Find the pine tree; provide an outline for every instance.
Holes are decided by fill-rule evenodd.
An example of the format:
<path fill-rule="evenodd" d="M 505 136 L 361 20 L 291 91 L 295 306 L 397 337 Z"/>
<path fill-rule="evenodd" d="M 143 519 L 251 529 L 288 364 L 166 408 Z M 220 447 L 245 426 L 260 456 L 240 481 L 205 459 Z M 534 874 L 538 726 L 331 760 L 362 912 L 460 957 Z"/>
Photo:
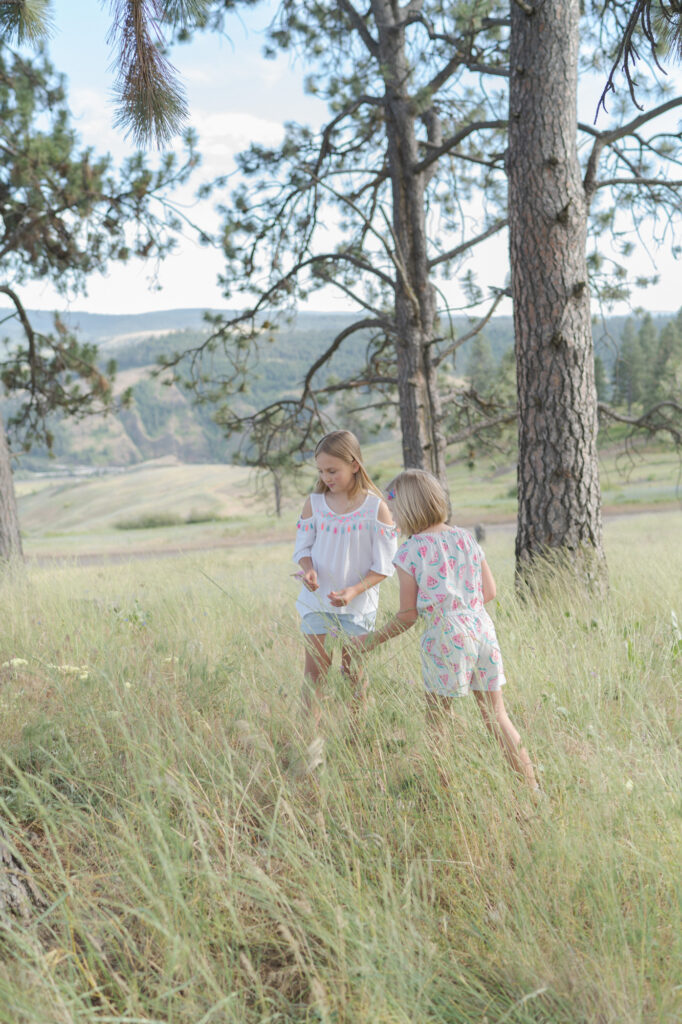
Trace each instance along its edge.
<path fill-rule="evenodd" d="M 99 157 L 89 148 L 79 149 L 79 140 L 71 125 L 63 80 L 40 52 L 33 60 L 21 56 L 0 41 L 0 144 L 5 155 L 0 170 L 0 293 L 9 301 L 22 330 L 23 341 L 5 344 L 0 360 L 0 378 L 11 401 L 4 409 L 12 445 L 28 447 L 38 439 L 50 446 L 49 415 L 56 411 L 76 418 L 107 407 L 112 401 L 110 378 L 113 366 L 104 374 L 97 365 L 95 347 L 80 342 L 56 317 L 54 331 L 45 334 L 34 330 L 21 299 L 21 288 L 28 280 L 47 280 L 61 293 L 69 296 L 84 290 L 89 274 L 104 271 L 112 261 L 126 261 L 132 256 L 162 258 L 172 247 L 180 222 L 167 201 L 171 187 L 186 180 L 196 160 L 190 145 L 187 162 L 181 167 L 173 156 L 165 156 L 153 172 L 142 155 L 131 157 L 117 173 L 108 156 Z M 0 559 L 22 555 L 8 446 L 4 434 L 0 441 Z"/>
<path fill-rule="evenodd" d="M 603 131 L 577 121 L 577 93 L 581 38 L 592 39 L 597 52 L 614 24 L 618 32 L 623 4 L 591 4 L 576 0 L 545 0 L 540 4 L 517 2 L 511 4 L 511 20 L 508 166 L 511 269 L 516 344 L 519 415 L 519 522 L 516 547 L 518 576 L 548 550 L 558 548 L 570 554 L 581 576 L 600 585 L 605 576 L 597 447 L 598 412 L 590 310 L 590 286 L 599 288 L 598 259 L 586 261 L 586 246 L 590 214 L 604 227 L 615 224 L 616 212 L 630 207 L 636 216 L 657 215 L 666 195 L 671 209 L 680 210 L 676 188 L 682 183 L 667 176 L 656 158 L 669 155 L 666 148 L 646 143 L 641 134 L 649 123 L 682 103 L 682 97 L 669 98 L 653 80 L 644 84 L 648 95 L 662 101 L 637 117 Z M 580 162 L 576 142 L 577 129 L 594 140 L 584 165 Z M 622 297 L 623 268 L 617 268 L 617 279 L 602 292 L 606 298 Z M 628 400 L 631 407 L 635 380 L 635 351 L 629 355 Z M 600 208 L 600 189 L 615 188 L 620 199 Z"/>
<path fill-rule="evenodd" d="M 609 398 L 609 388 L 607 375 L 603 360 L 600 356 L 596 355 L 594 361 L 594 375 L 597 397 L 599 401 L 607 401 Z"/>
<path fill-rule="evenodd" d="M 644 370 L 639 335 L 632 320 L 628 319 L 625 324 L 614 368 L 614 398 L 617 403 L 626 405 L 628 414 L 631 413 L 633 404 L 639 401 L 642 395 L 643 377 Z"/>
<path fill-rule="evenodd" d="M 655 400 L 657 388 L 656 367 L 659 345 L 659 333 L 653 318 L 650 313 L 646 313 L 641 322 L 637 338 L 639 351 L 640 373 L 640 399 L 644 405 L 651 405 Z"/>
<path fill-rule="evenodd" d="M 682 396 L 682 316 L 679 312 L 677 317 L 665 324 L 660 333 L 658 346 L 655 358 L 653 374 L 654 387 L 652 395 L 652 401 L 681 400 Z"/>
<path fill-rule="evenodd" d="M 493 390 L 496 367 L 489 342 L 484 333 L 479 333 L 473 341 L 467 364 L 467 376 L 473 389 L 482 396 L 487 397 Z"/>

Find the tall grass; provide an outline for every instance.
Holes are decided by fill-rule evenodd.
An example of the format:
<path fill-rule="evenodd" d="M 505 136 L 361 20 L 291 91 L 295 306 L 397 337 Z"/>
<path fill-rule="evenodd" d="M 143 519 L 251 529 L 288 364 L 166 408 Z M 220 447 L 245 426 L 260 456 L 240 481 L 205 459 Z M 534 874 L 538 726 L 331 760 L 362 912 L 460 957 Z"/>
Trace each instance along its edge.
<path fill-rule="evenodd" d="M 6 837 L 30 870 L 45 902 L 30 920 L 1 919 L 0 1016 L 1 1024 L 93 1022 L 314 1022 L 486 1024 L 623 1024 L 682 1020 L 679 850 L 682 836 L 680 650 L 671 619 L 682 572 L 674 515 L 622 520 L 609 528 L 612 591 L 598 607 L 560 584 L 541 606 L 525 606 L 512 595 L 510 535 L 496 533 L 485 546 L 502 594 L 495 614 L 510 682 L 506 701 L 538 768 L 549 800 L 538 812 L 489 740 L 472 701 L 460 702 L 449 734 L 438 744 L 425 731 L 415 635 L 409 633 L 371 657 L 371 702 L 355 739 L 347 712 L 344 680 L 332 672 L 324 718 L 325 765 L 299 777 L 285 766 L 310 737 L 299 713 L 301 650 L 284 547 L 103 568 L 36 569 L 7 575 L 2 583 L 0 812 Z M 396 592 L 385 584 L 381 612 L 388 615 Z"/>

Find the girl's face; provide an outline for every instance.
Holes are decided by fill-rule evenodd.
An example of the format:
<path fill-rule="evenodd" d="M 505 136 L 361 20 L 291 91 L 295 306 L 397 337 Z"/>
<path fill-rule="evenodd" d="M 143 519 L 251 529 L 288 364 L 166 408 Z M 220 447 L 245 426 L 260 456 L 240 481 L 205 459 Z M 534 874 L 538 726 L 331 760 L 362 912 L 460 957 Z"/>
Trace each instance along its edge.
<path fill-rule="evenodd" d="M 355 476 L 359 469 L 359 464 L 354 460 L 349 463 L 335 456 L 324 453 L 320 453 L 316 458 L 316 462 L 320 478 L 331 493 L 347 493 L 354 484 Z"/>

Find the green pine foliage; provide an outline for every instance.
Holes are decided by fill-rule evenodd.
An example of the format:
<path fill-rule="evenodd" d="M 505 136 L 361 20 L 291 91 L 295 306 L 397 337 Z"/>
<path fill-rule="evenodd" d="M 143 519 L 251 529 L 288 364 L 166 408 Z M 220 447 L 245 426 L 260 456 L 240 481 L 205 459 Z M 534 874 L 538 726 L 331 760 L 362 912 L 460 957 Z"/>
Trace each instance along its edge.
<path fill-rule="evenodd" d="M 682 375 L 682 309 L 675 317 L 666 321 L 659 327 L 650 314 L 646 313 L 638 326 L 631 318 L 627 320 L 624 327 L 614 366 L 614 400 L 630 412 L 636 407 L 643 408 L 665 400 L 679 401 L 682 394 L 680 379 Z"/>
<path fill-rule="evenodd" d="M 485 333 L 480 333 L 473 339 L 467 363 L 467 376 L 473 388 L 482 396 L 487 396 L 493 391 L 496 366 L 489 341 Z"/>
<path fill-rule="evenodd" d="M 169 192 L 188 177 L 196 163 L 192 136 L 187 137 L 187 159 L 183 165 L 172 155 L 164 156 L 153 170 L 141 154 L 134 155 L 117 170 L 108 155 L 100 156 L 81 144 L 70 118 L 64 82 L 42 53 L 28 59 L 0 40 L 0 144 L 5 155 L 0 168 L 0 294 L 10 302 L 18 330 L 10 332 L 6 317 L 0 357 L 0 377 L 6 393 L 15 399 L 7 410 L 6 423 L 13 442 L 28 448 L 36 441 L 49 447 L 53 437 L 48 422 L 56 411 L 75 418 L 111 407 L 113 399 L 111 384 L 113 364 L 102 365 L 91 342 L 83 341 L 57 317 L 51 329 L 35 329 L 21 301 L 21 287 L 28 281 L 49 281 L 60 293 L 71 298 L 84 290 L 89 275 L 104 271 L 113 262 L 126 262 L 131 256 L 163 258 L 171 249 L 180 223 L 169 202 Z"/>

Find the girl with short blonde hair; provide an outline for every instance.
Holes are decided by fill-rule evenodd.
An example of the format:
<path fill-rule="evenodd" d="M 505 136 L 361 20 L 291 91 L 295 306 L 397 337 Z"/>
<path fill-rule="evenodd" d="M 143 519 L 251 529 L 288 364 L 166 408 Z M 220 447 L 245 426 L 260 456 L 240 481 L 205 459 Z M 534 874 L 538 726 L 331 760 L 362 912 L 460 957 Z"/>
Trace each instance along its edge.
<path fill-rule="evenodd" d="M 421 616 L 426 626 L 421 643 L 422 669 L 431 722 L 437 723 L 445 710 L 449 713 L 452 699 L 474 693 L 484 721 L 512 766 L 534 791 L 539 789 L 529 756 L 505 708 L 501 688 L 506 682 L 500 650 L 493 622 L 483 606 L 497 595 L 495 582 L 482 550 L 473 536 L 463 529 L 446 524 L 448 505 L 446 494 L 436 478 L 422 470 L 410 469 L 398 475 L 388 486 L 386 493 L 390 511 L 405 537 L 394 558 L 400 584 L 400 611 L 384 628 L 351 641 L 355 651 L 367 651 L 409 629 Z"/>

